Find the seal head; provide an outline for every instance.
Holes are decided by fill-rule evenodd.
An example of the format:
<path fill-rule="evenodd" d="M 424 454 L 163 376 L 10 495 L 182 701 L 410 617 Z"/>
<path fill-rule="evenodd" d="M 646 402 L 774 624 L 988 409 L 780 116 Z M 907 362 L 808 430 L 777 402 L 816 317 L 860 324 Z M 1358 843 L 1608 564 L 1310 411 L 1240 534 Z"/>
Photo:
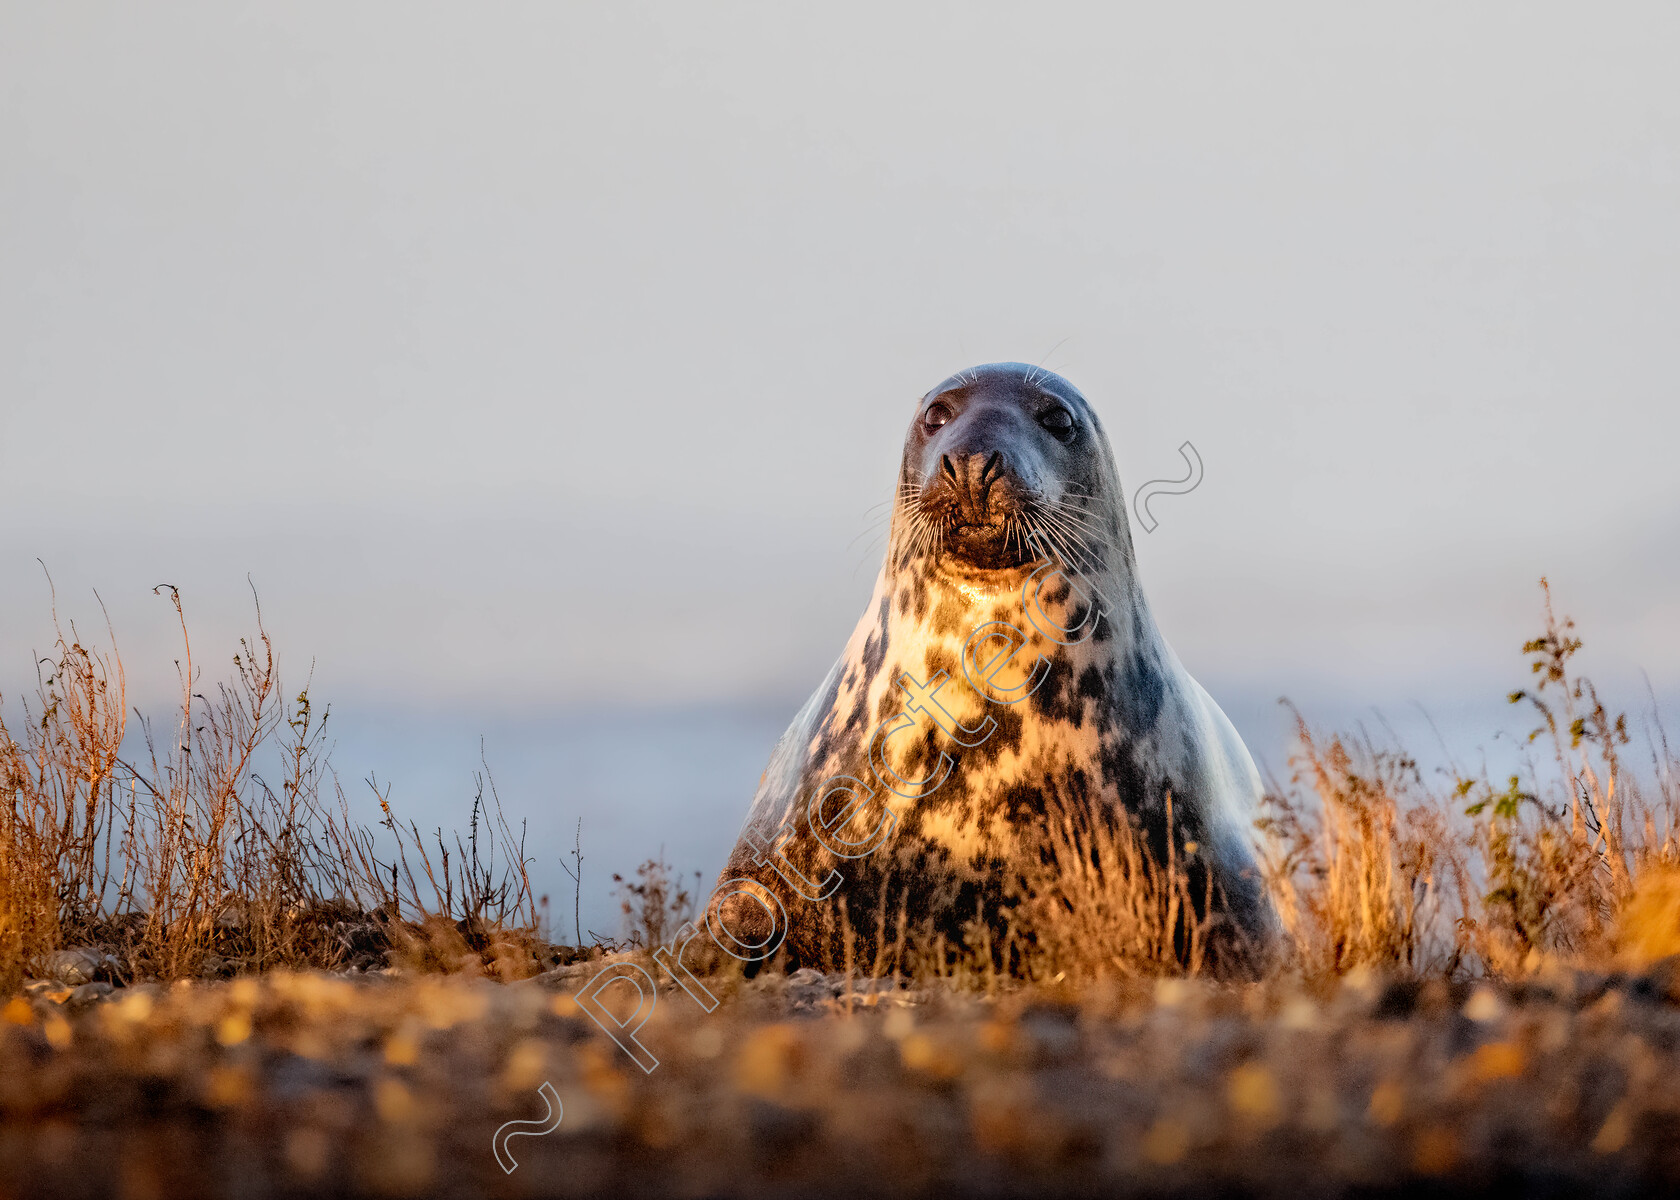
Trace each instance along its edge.
<path fill-rule="evenodd" d="M 1082 395 L 1058 375 L 993 366 L 951 377 L 924 397 L 906 438 L 900 481 L 909 529 L 933 532 L 933 546 L 920 546 L 929 567 L 956 574 L 1019 571 L 1037 558 L 1026 537 L 1036 524 L 1041 535 L 1058 524 L 1051 519 L 1057 511 L 1077 520 L 1085 515 L 1076 503 L 1098 494 L 1106 455 L 1099 424 Z"/>

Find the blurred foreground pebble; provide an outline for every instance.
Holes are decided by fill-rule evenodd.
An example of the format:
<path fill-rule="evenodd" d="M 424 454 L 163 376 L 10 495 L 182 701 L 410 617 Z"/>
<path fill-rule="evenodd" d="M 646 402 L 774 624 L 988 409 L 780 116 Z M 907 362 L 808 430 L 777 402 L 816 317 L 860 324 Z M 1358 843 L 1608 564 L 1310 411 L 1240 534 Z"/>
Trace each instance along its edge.
<path fill-rule="evenodd" d="M 708 1016 L 682 993 L 664 990 L 640 1038 L 661 1065 L 644 1074 L 570 999 L 597 964 L 510 985 L 461 978 L 284 974 L 226 982 L 114 988 L 83 962 L 0 1003 L 0 1197 L 159 1197 L 293 1195 L 458 1196 L 1242 1195 L 1296 1197 L 1414 1193 L 1680 1195 L 1680 965 L 1672 959 L 1634 977 L 1555 970 L 1514 985 L 1352 980 L 1327 994 L 1280 982 L 1235 987 L 1189 980 L 1142 981 L 1073 993 L 1014 990 L 997 997 L 855 985 L 811 971 L 724 985 L 725 1005 Z M 509 1139 L 514 1172 L 497 1165 L 491 1137 L 506 1121 L 542 1121 L 547 1083 L 564 1111 L 553 1133 Z"/>

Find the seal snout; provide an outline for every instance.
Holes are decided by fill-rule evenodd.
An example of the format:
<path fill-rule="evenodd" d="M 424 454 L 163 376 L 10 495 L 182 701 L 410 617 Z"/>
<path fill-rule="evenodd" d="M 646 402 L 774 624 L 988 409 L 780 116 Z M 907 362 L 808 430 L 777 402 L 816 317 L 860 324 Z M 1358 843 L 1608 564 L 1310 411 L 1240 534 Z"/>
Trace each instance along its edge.
<path fill-rule="evenodd" d="M 989 496 L 995 483 L 1002 477 L 1006 467 L 1002 450 L 995 449 L 990 452 L 959 453 L 955 458 L 949 453 L 941 455 L 941 473 L 956 502 L 955 526 L 995 524 L 989 512 Z"/>
<path fill-rule="evenodd" d="M 1033 502 L 1033 491 L 1026 483 L 1007 445 L 999 446 L 990 437 L 965 440 L 939 453 L 931 476 L 920 492 L 918 505 L 942 531 L 939 542 L 945 556 L 978 567 L 996 569 L 1018 567 L 1032 557 L 1026 538 L 1023 518 Z"/>

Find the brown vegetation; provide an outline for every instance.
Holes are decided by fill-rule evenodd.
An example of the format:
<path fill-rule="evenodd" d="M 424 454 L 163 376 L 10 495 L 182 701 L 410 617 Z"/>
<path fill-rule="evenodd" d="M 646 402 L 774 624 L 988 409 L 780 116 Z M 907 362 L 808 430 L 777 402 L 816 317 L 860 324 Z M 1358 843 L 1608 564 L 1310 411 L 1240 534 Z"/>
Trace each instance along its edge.
<path fill-rule="evenodd" d="M 1193 868 L 1194 842 L 1186 846 L 1176 829 L 1168 838 L 1165 863 L 1156 859 L 1136 825 L 1106 821 L 1079 806 L 1053 804 L 1033 856 L 1013 886 L 1015 967 L 1023 977 L 1041 982 L 1083 981 L 1115 975 L 1197 974 L 1209 968 L 1211 877 L 1198 889 Z"/>
<path fill-rule="evenodd" d="M 1664 900 L 1680 860 L 1680 793 L 1673 758 L 1659 723 L 1651 749 L 1655 778 L 1644 785 L 1627 767 L 1627 719 L 1606 709 L 1590 679 L 1572 673 L 1570 660 L 1582 647 L 1570 620 L 1556 618 L 1545 582 L 1543 635 L 1524 644 L 1535 686 L 1509 694 L 1510 703 L 1530 705 L 1541 720 L 1526 741 L 1550 752 L 1548 767 L 1534 766 L 1531 779 L 1511 775 L 1503 786 L 1459 772 L 1446 794 L 1431 794 L 1412 759 L 1400 752 L 1337 736 L 1321 745 L 1302 722 L 1291 791 L 1272 794 L 1262 825 L 1272 848 L 1267 874 L 1289 930 L 1295 962 L 1310 975 L 1339 975 L 1359 965 L 1418 974 L 1520 975 L 1549 960 L 1579 963 L 1648 962 L 1655 948 L 1680 941 L 1680 905 Z"/>
<path fill-rule="evenodd" d="M 38 669 L 38 687 L 17 734 L 0 718 L 0 988 L 10 991 L 29 967 L 60 946 L 93 945 L 112 952 L 120 975 L 164 979 L 286 966 L 338 967 L 390 953 L 418 963 L 450 967 L 467 958 L 508 969 L 509 958 L 531 957 L 537 915 L 522 844 L 504 820 L 492 779 L 487 800 L 481 778 L 466 841 L 435 831 L 432 850 L 414 823 L 403 825 L 374 780 L 370 780 L 386 837 L 352 817 L 348 799 L 325 759 L 326 711 L 317 712 L 306 685 L 287 705 L 274 650 L 257 610 L 256 631 L 232 658 L 232 677 L 208 688 L 196 663 L 179 595 L 168 589 L 181 623 L 180 703 L 166 726 L 139 719 L 145 755 L 130 757 L 124 668 L 119 653 L 88 648 L 73 623 L 66 634 L 54 611 L 55 645 Z"/>

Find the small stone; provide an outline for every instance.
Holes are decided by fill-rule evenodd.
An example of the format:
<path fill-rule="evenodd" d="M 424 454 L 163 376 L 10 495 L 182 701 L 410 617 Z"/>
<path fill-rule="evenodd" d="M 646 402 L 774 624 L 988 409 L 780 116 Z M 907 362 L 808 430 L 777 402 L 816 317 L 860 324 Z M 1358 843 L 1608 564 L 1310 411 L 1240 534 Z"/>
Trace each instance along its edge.
<path fill-rule="evenodd" d="M 900 1041 L 911 1034 L 915 1027 L 915 1019 L 911 1013 L 901 1007 L 889 1013 L 882 1024 L 882 1034 L 893 1041 Z"/>
<path fill-rule="evenodd" d="M 903 1065 L 913 1071 L 939 1079 L 952 1079 L 961 1074 L 964 1065 L 962 1056 L 950 1041 L 914 1031 L 900 1042 L 900 1054 Z"/>
<path fill-rule="evenodd" d="M 1405 1111 L 1406 1093 L 1404 1087 L 1396 1081 L 1387 1080 L 1378 1084 L 1372 1093 L 1367 1112 L 1368 1119 L 1378 1126 L 1389 1127 L 1395 1124 Z"/>
<path fill-rule="evenodd" d="M 1471 1071 L 1473 1078 L 1480 1082 L 1520 1077 L 1526 1069 L 1527 1057 L 1520 1045 L 1510 1042 L 1497 1042 L 1480 1046 L 1471 1058 Z"/>
<path fill-rule="evenodd" d="M 1630 997 L 1647 1003 L 1680 1005 L 1680 955 L 1671 955 L 1652 964 L 1630 982 L 1628 988 Z"/>
<path fill-rule="evenodd" d="M 786 998 L 796 1010 L 810 1009 L 824 1005 L 833 1000 L 839 993 L 838 977 L 832 981 L 822 973 L 811 968 L 803 968 L 786 977 Z"/>
<path fill-rule="evenodd" d="M 1414 1170 L 1425 1176 L 1439 1176 L 1448 1174 L 1457 1166 L 1463 1154 L 1458 1136 L 1452 1128 L 1439 1124 L 1433 1124 L 1422 1129 L 1414 1140 L 1412 1160 Z"/>
<path fill-rule="evenodd" d="M 1320 1025 L 1320 1014 L 1318 1008 L 1309 997 L 1298 995 L 1291 998 L 1284 1006 L 1279 1016 L 1279 1025 L 1286 1030 L 1297 1031 L 1312 1031 Z"/>
<path fill-rule="evenodd" d="M 42 959 L 43 974 L 50 979 L 66 985 L 75 986 L 93 982 L 98 978 L 111 978 L 114 969 L 120 965 L 115 958 L 94 947 L 77 947 L 51 952 Z"/>
<path fill-rule="evenodd" d="M 767 1099 L 774 1099 L 791 1078 L 799 1074 L 803 1063 L 803 1048 L 797 1031 L 788 1024 L 772 1024 L 755 1030 L 741 1046 L 735 1061 L 734 1080 L 736 1087 L 747 1095 Z"/>
<path fill-rule="evenodd" d="M 1484 985 L 1477 988 L 1468 999 L 1463 1010 L 1464 1016 L 1478 1023 L 1490 1023 L 1498 1020 L 1504 1015 L 1505 1005 L 1495 991 L 1490 987 Z"/>
<path fill-rule="evenodd" d="M 1071 1061 L 1079 1049 L 1080 1036 L 1077 1024 L 1077 1010 L 1069 1006 L 1040 1004 L 1029 1008 L 1020 1020 L 1019 1029 L 1040 1063 L 1057 1063 Z"/>
<path fill-rule="evenodd" d="M 539 974 L 515 982 L 509 986 L 518 988 L 535 987 L 553 990 L 572 991 L 599 968 L 590 962 L 585 961 L 558 966 Z M 393 979 L 399 976 L 399 968 L 387 968 L 384 973 Z"/>
<path fill-rule="evenodd" d="M 1257 1063 L 1246 1063 L 1232 1070 L 1227 1078 L 1227 1096 L 1232 1109 L 1247 1122 L 1262 1129 L 1269 1129 L 1276 1125 L 1282 1117 L 1282 1098 L 1276 1077 L 1262 1065 Z"/>
<path fill-rule="evenodd" d="M 1380 1020 L 1395 1020 L 1409 1018 L 1416 1009 L 1421 990 L 1421 983 L 1413 979 L 1396 979 L 1386 984 L 1373 1010 L 1373 1018 Z"/>
<path fill-rule="evenodd" d="M 115 990 L 109 982 L 95 981 L 76 987 L 65 1002 L 66 1007 L 74 1011 L 79 1011 L 95 1004 L 111 994 Z"/>
<path fill-rule="evenodd" d="M 1156 1120 L 1144 1137 L 1140 1147 L 1146 1161 L 1158 1166 L 1170 1166 L 1182 1161 L 1190 1146 L 1190 1131 L 1184 1122 L 1174 1117 L 1165 1116 Z"/>

